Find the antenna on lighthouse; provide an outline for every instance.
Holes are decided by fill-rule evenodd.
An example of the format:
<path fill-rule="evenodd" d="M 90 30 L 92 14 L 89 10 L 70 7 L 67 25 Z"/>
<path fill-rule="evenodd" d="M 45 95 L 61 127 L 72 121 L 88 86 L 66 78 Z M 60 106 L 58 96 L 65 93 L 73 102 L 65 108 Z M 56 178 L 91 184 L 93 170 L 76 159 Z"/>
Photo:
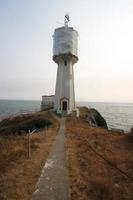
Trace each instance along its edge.
<path fill-rule="evenodd" d="M 70 22 L 69 14 L 65 14 L 65 27 L 69 26 L 68 25 L 69 20 Z"/>

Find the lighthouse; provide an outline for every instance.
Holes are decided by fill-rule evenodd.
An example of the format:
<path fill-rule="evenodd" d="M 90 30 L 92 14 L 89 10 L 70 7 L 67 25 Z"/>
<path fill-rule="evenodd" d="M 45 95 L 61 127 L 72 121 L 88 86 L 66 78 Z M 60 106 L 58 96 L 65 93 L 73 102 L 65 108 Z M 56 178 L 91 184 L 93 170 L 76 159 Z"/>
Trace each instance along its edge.
<path fill-rule="evenodd" d="M 54 110 L 58 113 L 64 113 L 64 112 L 68 114 L 75 110 L 75 100 L 74 79 L 74 65 L 78 60 L 77 44 L 78 42 L 78 33 L 73 27 L 69 27 L 68 24 L 69 20 L 69 16 L 65 14 L 65 23 L 63 27 L 58 27 L 60 28 L 55 29 L 53 37 L 53 59 L 54 61 L 57 65 L 57 73 L 56 84 L 54 102 Z"/>

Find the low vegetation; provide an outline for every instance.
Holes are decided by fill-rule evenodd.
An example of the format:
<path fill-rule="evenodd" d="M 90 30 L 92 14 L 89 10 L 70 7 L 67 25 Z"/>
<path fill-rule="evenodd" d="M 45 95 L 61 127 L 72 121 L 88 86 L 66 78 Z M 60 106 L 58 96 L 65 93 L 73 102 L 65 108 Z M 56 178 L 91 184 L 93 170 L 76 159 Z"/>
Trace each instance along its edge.
<path fill-rule="evenodd" d="M 73 114 L 67 117 L 66 126 L 66 137 L 67 141 L 66 145 L 67 149 L 68 166 L 70 179 L 71 200 L 89 200 L 87 199 L 96 200 L 133 200 L 133 142 L 133 127 L 128 135 L 127 135 L 109 131 L 107 129 L 99 128 L 90 126 L 86 118 L 87 108 L 83 108 L 80 108 L 80 118 L 76 118 Z M 49 111 L 40 112 L 30 115 L 24 115 L 4 120 L 0 124 L 0 196 L 0 200 L 30 200 L 33 192 L 35 191 L 35 187 L 43 166 L 54 142 L 59 126 L 58 122 Z M 29 155 L 29 147 L 27 131 L 32 129 L 39 129 L 37 133 L 30 135 L 30 158 Z M 121 173 L 119 169 L 124 173 L 126 174 Z M 25 133 L 21 131 L 25 131 Z"/>
<path fill-rule="evenodd" d="M 89 126 L 88 122 L 85 119 L 84 115 L 85 107 L 84 110 L 82 108 L 82 116 L 78 119 L 70 116 L 67 120 L 66 125 L 67 147 L 67 152 L 68 160 L 71 191 L 71 199 L 74 200 L 89 200 L 87 199 L 96 200 L 132 200 L 133 198 L 133 143 L 130 142 L 130 140 L 126 140 L 125 134 L 121 134 L 116 132 L 112 132 L 105 129 Z M 119 169 L 124 173 L 126 174 L 120 173 Z"/>
<path fill-rule="evenodd" d="M 133 126 L 127 136 L 130 141 L 133 142 Z"/>
<path fill-rule="evenodd" d="M 5 120 L 3 124 L 8 126 L 8 134 L 2 134 L 1 132 L 0 139 L 0 200 L 30 200 L 33 192 L 35 191 L 35 187 L 43 166 L 50 151 L 56 136 L 59 126 L 58 120 L 55 120 L 49 112 L 43 112 L 34 114 L 33 116 L 29 115 L 29 122 L 28 120 L 28 116 L 23 116 L 8 120 Z M 12 127 L 12 121 L 14 125 L 20 125 L 22 117 L 24 122 L 29 123 L 30 120 L 40 120 L 41 130 L 34 134 L 30 134 L 30 158 L 28 151 L 28 135 L 25 134 L 21 135 L 14 135 L 11 130 L 15 129 L 9 129 L 9 127 Z M 43 119 L 49 122 L 47 127 L 43 128 L 41 121 Z"/>
<path fill-rule="evenodd" d="M 52 122 L 50 118 L 50 113 L 46 111 L 44 116 L 44 112 L 38 112 L 38 113 L 23 115 L 10 118 L 4 120 L 0 122 L 0 134 L 22 134 L 28 132 L 29 130 L 32 131 L 35 129 L 38 129 L 43 128 L 43 127 L 52 125 Z"/>
<path fill-rule="evenodd" d="M 88 121 L 88 122 L 91 126 L 104 128 L 107 129 L 108 129 L 107 124 L 105 120 L 102 116 L 97 110 L 93 108 L 89 108 L 89 110 L 87 107 L 83 107 L 81 108 L 80 106 L 80 119 L 84 119 L 84 120 Z"/>

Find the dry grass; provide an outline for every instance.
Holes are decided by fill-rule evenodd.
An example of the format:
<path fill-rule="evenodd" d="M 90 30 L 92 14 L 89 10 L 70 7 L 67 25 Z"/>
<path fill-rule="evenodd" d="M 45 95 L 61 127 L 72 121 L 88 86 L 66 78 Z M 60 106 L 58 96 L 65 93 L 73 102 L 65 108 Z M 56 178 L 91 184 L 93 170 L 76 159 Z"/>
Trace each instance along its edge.
<path fill-rule="evenodd" d="M 44 164 L 55 139 L 59 125 L 57 121 L 54 119 L 48 114 L 50 120 L 52 120 L 53 125 L 49 128 L 47 130 L 43 129 L 39 132 L 30 136 L 31 142 L 31 156 L 29 160 L 28 157 L 28 137 L 27 135 L 23 136 L 0 136 L 0 200 L 30 200 L 31 198 L 32 193 L 34 192 L 36 183 L 40 175 L 41 171 L 42 168 Z"/>
<path fill-rule="evenodd" d="M 101 128 L 96 128 L 88 126 L 88 123 L 83 120 L 83 118 L 77 119 L 73 117 L 69 117 L 66 124 L 67 128 L 67 135 L 66 133 L 68 150 L 67 153 L 68 157 L 69 169 L 71 188 L 71 199 L 74 200 L 107 200 L 133 200 L 133 182 L 123 175 L 113 168 L 118 167 L 129 175 L 133 178 L 133 144 L 124 138 L 127 137 L 123 134 L 113 133 Z M 93 152 L 89 147 L 90 145 L 99 153 L 112 163 L 113 167 L 112 167 L 102 159 Z"/>

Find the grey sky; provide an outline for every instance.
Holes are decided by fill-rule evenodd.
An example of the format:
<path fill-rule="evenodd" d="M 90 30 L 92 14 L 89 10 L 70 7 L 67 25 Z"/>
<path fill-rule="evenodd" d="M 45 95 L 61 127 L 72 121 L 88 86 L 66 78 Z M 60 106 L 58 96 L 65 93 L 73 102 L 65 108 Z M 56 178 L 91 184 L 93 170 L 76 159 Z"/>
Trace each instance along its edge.
<path fill-rule="evenodd" d="M 70 15 L 70 26 L 73 26 L 79 32 L 79 62 L 74 66 L 75 74 L 75 86 L 76 100 L 83 101 L 102 101 L 133 102 L 133 31 L 133 0 L 57 0 L 4 0 L 0 0 L 0 86 L 0 99 L 41 99 L 41 95 L 46 94 L 53 94 L 55 89 L 56 74 L 57 66 L 52 60 L 52 48 L 53 44 L 52 37 L 55 28 L 61 26 L 64 22 L 64 15 L 67 11 Z"/>

